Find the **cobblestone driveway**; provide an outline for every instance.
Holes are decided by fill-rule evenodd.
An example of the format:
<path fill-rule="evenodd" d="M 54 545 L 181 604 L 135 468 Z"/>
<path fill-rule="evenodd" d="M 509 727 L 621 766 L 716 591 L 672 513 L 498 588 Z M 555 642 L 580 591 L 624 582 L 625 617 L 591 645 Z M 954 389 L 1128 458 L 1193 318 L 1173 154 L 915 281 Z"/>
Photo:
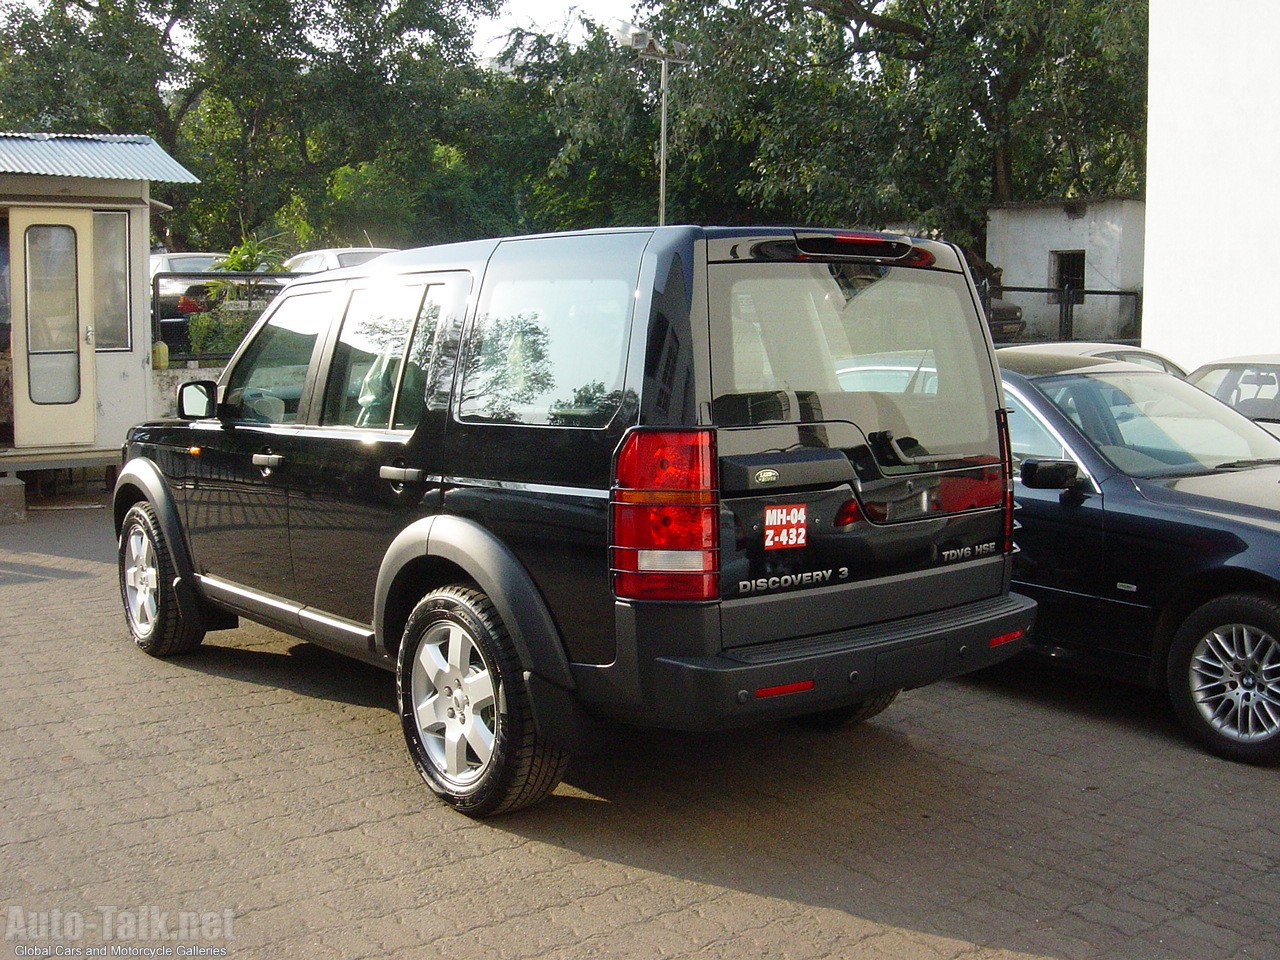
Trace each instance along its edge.
<path fill-rule="evenodd" d="M 548 958 L 1016 958 L 1149 960 L 1280 958 L 1280 773 L 1215 761 L 1183 741 L 1165 704 L 1151 693 L 1017 663 L 988 675 L 911 692 L 874 722 L 833 736 L 780 726 L 726 735 L 633 734 L 602 756 L 578 760 L 550 801 L 524 814 L 477 825 L 437 803 L 410 767 L 394 713 L 392 676 L 254 626 L 213 635 L 194 656 L 159 662 L 131 647 L 121 618 L 107 510 L 35 512 L 27 524 L 0 528 L 0 900 L 7 910 L 3 957 L 125 947 L 134 956 Z"/>

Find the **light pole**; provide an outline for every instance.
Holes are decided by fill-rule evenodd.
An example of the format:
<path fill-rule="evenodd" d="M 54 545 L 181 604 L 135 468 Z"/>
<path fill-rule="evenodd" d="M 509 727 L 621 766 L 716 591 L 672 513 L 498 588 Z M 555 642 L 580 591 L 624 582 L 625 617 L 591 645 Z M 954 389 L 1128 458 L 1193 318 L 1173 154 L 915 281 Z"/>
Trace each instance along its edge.
<path fill-rule="evenodd" d="M 612 34 L 623 48 L 636 51 L 641 59 L 660 61 L 660 135 L 659 159 L 660 177 L 658 216 L 658 226 L 665 225 L 667 149 L 667 105 L 669 70 L 671 64 L 692 64 L 689 45 L 672 41 L 670 52 L 656 42 L 651 33 L 622 20 L 614 20 L 611 25 Z"/>

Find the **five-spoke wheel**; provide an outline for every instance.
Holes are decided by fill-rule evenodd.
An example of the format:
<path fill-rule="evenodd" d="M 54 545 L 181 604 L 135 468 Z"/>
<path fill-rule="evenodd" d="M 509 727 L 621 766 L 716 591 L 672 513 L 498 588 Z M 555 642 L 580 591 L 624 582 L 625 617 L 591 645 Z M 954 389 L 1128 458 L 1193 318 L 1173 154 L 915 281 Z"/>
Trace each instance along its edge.
<path fill-rule="evenodd" d="M 138 647 L 155 656 L 167 656 L 188 651 L 199 645 L 204 638 L 204 630 L 185 622 L 174 590 L 175 572 L 169 548 L 160 527 L 154 508 L 145 500 L 130 507 L 122 523 L 118 547 L 119 582 L 127 626 Z"/>
<path fill-rule="evenodd" d="M 399 708 L 406 741 L 419 772 L 430 787 L 455 808 L 475 818 L 507 812 L 538 802 L 557 785 L 568 763 L 568 756 L 540 736 L 533 720 L 517 652 L 504 625 L 487 595 L 469 586 L 455 585 L 434 590 L 419 602 L 408 619 L 398 657 L 397 681 Z"/>

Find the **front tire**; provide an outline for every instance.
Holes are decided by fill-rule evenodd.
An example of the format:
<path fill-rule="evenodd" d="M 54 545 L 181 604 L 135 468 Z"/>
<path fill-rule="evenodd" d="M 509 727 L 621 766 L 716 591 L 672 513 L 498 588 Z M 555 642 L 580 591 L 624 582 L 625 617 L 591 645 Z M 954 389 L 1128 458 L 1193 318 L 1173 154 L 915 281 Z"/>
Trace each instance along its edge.
<path fill-rule="evenodd" d="M 487 595 L 471 587 L 454 585 L 431 592 L 416 605 L 407 622 L 397 664 L 398 705 L 407 746 L 421 776 L 434 792 L 459 811 L 476 818 L 510 812 L 539 802 L 558 785 L 570 757 L 542 739 L 536 729 L 521 673 L 519 655 Z"/>
<path fill-rule="evenodd" d="M 118 546 L 119 581 L 127 626 L 136 644 L 151 656 L 165 657 L 194 650 L 202 641 L 206 631 L 185 622 L 173 586 L 176 574 L 169 547 L 150 502 L 142 501 L 130 508 L 123 521 Z"/>
<path fill-rule="evenodd" d="M 1236 761 L 1271 764 L 1280 761 L 1280 605 L 1268 597 L 1249 594 L 1232 594 L 1209 601 L 1191 614 L 1177 632 L 1171 646 L 1168 667 L 1168 684 L 1175 711 L 1187 732 L 1213 754 Z"/>

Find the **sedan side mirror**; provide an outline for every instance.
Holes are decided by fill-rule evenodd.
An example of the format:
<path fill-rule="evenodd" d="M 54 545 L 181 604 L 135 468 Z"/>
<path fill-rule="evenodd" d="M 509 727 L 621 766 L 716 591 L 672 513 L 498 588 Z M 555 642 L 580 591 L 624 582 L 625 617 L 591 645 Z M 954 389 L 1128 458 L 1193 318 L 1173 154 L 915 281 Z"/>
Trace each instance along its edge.
<path fill-rule="evenodd" d="M 208 419 L 217 415 L 217 384 L 211 380 L 198 380 L 183 383 L 179 386 L 177 394 L 177 414 L 181 419 L 188 420 Z"/>
<path fill-rule="evenodd" d="M 1065 460 L 1040 460 L 1030 459 L 1022 462 L 1020 474 L 1024 485 L 1033 489 L 1053 489 L 1064 490 L 1072 488 L 1078 481 L 1078 469 L 1075 461 Z"/>

